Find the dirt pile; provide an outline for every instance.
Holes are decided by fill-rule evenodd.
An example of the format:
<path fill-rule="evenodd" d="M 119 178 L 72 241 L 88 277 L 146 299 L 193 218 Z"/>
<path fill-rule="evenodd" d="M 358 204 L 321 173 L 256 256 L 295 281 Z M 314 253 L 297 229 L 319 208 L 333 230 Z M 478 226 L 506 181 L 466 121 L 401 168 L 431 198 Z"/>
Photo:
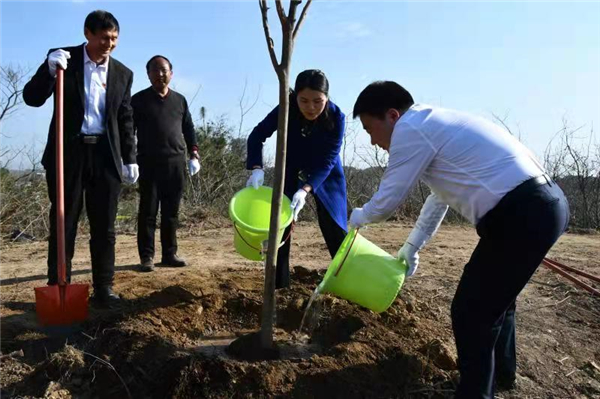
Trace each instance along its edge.
<path fill-rule="evenodd" d="M 376 314 L 340 299 L 325 295 L 321 300 L 310 340 L 304 339 L 297 332 L 308 299 L 324 273 L 297 267 L 293 272 L 294 286 L 278 292 L 275 338 L 280 353 L 277 360 L 245 361 L 235 357 L 236 350 L 225 350 L 235 338 L 258 328 L 260 319 L 262 274 L 259 270 L 235 270 L 213 275 L 210 285 L 176 284 L 128 301 L 118 310 L 94 311 L 91 319 L 80 330 L 61 336 L 39 337 L 26 352 L 37 352 L 39 360 L 33 367 L 23 366 L 21 381 L 3 381 L 3 393 L 9 395 L 67 397 L 87 397 L 91 391 L 101 397 L 232 397 L 291 396 L 298 397 L 334 396 L 341 397 L 430 396 L 434 384 L 440 394 L 453 389 L 455 358 L 450 342 L 441 342 L 431 320 L 411 314 L 405 301 L 400 297 L 386 314 Z M 3 376 L 11 367 L 14 374 L 17 360 L 2 363 Z M 55 352 L 43 356 L 43 348 L 55 346 Z M 3 347 L 9 348 L 8 342 L 3 340 Z"/>

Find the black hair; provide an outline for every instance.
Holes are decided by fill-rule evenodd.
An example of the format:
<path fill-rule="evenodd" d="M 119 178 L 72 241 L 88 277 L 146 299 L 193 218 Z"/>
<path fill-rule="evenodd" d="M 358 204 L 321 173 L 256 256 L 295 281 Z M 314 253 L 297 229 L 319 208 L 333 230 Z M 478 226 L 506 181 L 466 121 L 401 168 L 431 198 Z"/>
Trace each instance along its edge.
<path fill-rule="evenodd" d="M 317 91 L 321 92 L 327 96 L 329 91 L 329 83 L 324 73 L 317 69 L 310 69 L 302 72 L 298 75 L 295 82 L 294 91 L 297 93 L 306 88 Z"/>
<path fill-rule="evenodd" d="M 108 30 L 110 31 L 115 30 L 120 33 L 119 23 L 116 18 L 109 12 L 102 10 L 96 10 L 87 15 L 84 24 L 84 28 L 86 28 L 94 34 L 101 29 L 101 31 Z"/>
<path fill-rule="evenodd" d="M 151 64 L 155 59 L 162 58 L 167 61 L 168 64 L 171 71 L 173 69 L 172 65 L 169 59 L 164 56 L 160 55 L 155 55 L 147 62 L 146 67 L 147 72 L 149 72 Z"/>
<path fill-rule="evenodd" d="M 377 81 L 368 85 L 359 95 L 355 103 L 353 111 L 353 118 L 356 118 L 362 114 L 367 114 L 379 118 L 383 118 L 389 109 L 395 109 L 401 112 L 406 110 L 415 103 L 413 98 L 409 92 L 396 82 L 390 81 Z"/>
<path fill-rule="evenodd" d="M 304 89 L 309 89 L 323 93 L 329 98 L 329 83 L 327 78 L 321 70 L 315 69 L 310 69 L 301 72 L 297 77 L 295 82 L 294 89 L 290 91 L 290 108 L 291 114 L 302 122 L 306 122 L 306 121 L 301 112 L 297 103 L 297 94 Z M 326 104 L 324 109 L 320 116 L 317 118 L 316 123 L 321 124 L 328 130 L 333 130 L 335 127 L 335 121 L 330 114 L 328 104 Z"/>

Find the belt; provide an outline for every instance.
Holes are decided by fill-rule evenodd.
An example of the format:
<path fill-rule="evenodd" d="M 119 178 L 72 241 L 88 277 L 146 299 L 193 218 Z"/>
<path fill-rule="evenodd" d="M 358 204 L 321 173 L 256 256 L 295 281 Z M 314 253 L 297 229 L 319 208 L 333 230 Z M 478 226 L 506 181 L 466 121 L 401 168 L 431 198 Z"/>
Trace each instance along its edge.
<path fill-rule="evenodd" d="M 529 179 L 517 186 L 517 188 L 522 189 L 524 189 L 531 188 L 548 184 L 548 185 L 552 185 L 553 181 L 547 174 L 543 174 L 543 175 L 533 178 Z"/>
<path fill-rule="evenodd" d="M 544 174 L 535 178 L 531 178 L 523 182 L 516 187 L 505 195 L 497 205 L 497 206 L 505 206 L 516 201 L 518 202 L 521 201 L 521 195 L 537 187 L 547 185 L 551 186 L 555 184 L 551 178 L 548 175 Z"/>
<path fill-rule="evenodd" d="M 82 143 L 85 144 L 96 144 L 100 142 L 104 136 L 105 135 L 94 135 L 80 134 L 79 137 Z"/>
<path fill-rule="evenodd" d="M 496 206 L 489 211 L 481 218 L 476 227 L 479 235 L 481 229 L 485 229 L 487 222 L 485 221 L 491 218 L 494 219 L 500 210 L 516 206 L 521 206 L 523 199 L 523 195 L 527 196 L 530 191 L 541 186 L 547 185 L 551 186 L 556 183 L 546 174 L 543 175 L 526 180 L 504 195 L 504 196 L 496 205 Z"/>

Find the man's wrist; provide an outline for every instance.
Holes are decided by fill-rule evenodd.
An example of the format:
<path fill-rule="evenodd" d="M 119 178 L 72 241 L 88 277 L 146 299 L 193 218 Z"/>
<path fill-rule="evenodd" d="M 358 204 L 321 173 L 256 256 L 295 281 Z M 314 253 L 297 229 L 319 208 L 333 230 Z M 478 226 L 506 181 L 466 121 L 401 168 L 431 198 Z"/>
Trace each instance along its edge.
<path fill-rule="evenodd" d="M 196 145 L 192 145 L 189 151 L 189 159 L 195 159 L 199 160 L 200 158 L 198 151 L 198 146 Z"/>
<path fill-rule="evenodd" d="M 406 242 L 418 250 L 420 250 L 423 248 L 430 238 L 427 234 L 418 228 L 414 227 L 407 238 Z"/>

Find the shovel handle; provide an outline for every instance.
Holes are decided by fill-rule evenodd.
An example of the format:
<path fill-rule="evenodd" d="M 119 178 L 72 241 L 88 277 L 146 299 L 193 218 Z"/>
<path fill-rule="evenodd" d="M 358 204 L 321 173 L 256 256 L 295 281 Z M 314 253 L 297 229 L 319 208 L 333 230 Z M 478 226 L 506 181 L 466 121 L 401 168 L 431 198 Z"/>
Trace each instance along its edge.
<path fill-rule="evenodd" d="M 595 276 L 590 274 L 573 268 L 560 263 L 554 260 L 548 258 L 544 258 L 544 262 L 545 261 L 563 269 L 587 278 L 598 283 L 600 283 L 600 277 Z"/>
<path fill-rule="evenodd" d="M 541 263 L 556 273 L 561 275 L 572 282 L 579 287 L 596 296 L 600 297 L 600 292 L 591 286 L 580 280 L 574 277 L 554 264 L 550 262 L 545 258 Z"/>
<path fill-rule="evenodd" d="M 66 263 L 65 240 L 65 216 L 64 193 L 64 153 L 63 142 L 64 130 L 63 117 L 64 111 L 63 107 L 64 89 L 64 70 L 58 66 L 57 71 L 55 91 L 55 105 L 56 127 L 55 135 L 56 139 L 56 201 L 57 249 L 58 284 L 62 286 L 66 285 Z"/>

